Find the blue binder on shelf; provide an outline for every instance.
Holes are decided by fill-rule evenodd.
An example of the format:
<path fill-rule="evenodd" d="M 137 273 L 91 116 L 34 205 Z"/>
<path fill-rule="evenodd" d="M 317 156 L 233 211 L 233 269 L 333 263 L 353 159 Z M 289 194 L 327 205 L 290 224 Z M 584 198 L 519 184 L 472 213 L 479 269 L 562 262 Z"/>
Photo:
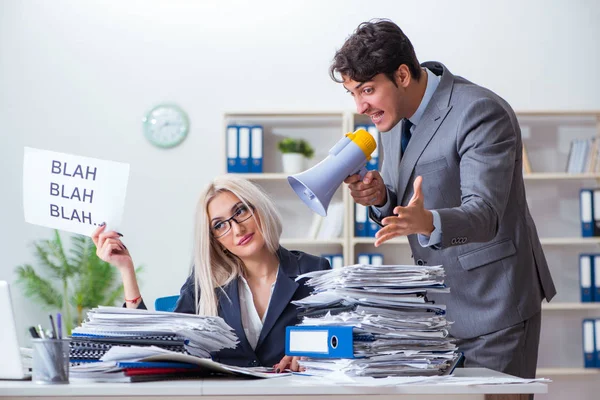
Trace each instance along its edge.
<path fill-rule="evenodd" d="M 357 203 L 355 205 L 355 237 L 368 237 L 368 211 L 366 207 Z"/>
<path fill-rule="evenodd" d="M 246 173 L 250 172 L 250 159 L 251 141 L 250 126 L 238 126 L 238 172 L 242 173 Z"/>
<path fill-rule="evenodd" d="M 590 302 L 594 301 L 593 296 L 593 288 L 594 276 L 593 278 L 595 257 L 593 254 L 580 254 L 579 263 L 579 274 L 580 282 L 581 302 Z"/>
<path fill-rule="evenodd" d="M 584 319 L 582 324 L 583 336 L 583 346 L 584 368 L 596 368 L 596 356 L 595 331 L 595 320 L 591 319 Z"/>
<path fill-rule="evenodd" d="M 580 219 L 581 223 L 582 237 L 590 237 L 594 236 L 594 224 L 593 217 L 594 213 L 593 208 L 593 190 L 589 189 L 581 189 L 580 194 Z"/>
<path fill-rule="evenodd" d="M 594 189 L 593 192 L 592 204 L 593 222 L 593 236 L 600 236 L 600 189 Z"/>
<path fill-rule="evenodd" d="M 344 267 L 343 266 L 343 255 L 338 253 L 339 254 L 321 254 L 321 257 L 326 258 L 329 262 L 332 269 L 336 269 Z"/>
<path fill-rule="evenodd" d="M 227 126 L 226 137 L 227 159 L 227 173 L 235 173 L 239 172 L 238 167 L 238 152 L 239 148 L 238 139 L 238 127 L 234 125 Z"/>
<path fill-rule="evenodd" d="M 263 139 L 263 126 L 251 126 L 251 157 L 250 172 L 255 173 L 263 173 L 263 154 L 264 150 Z"/>
<path fill-rule="evenodd" d="M 289 356 L 300 356 L 318 358 L 354 358 L 353 345 L 354 338 L 352 326 L 288 326 L 286 329 L 285 354 Z"/>
<path fill-rule="evenodd" d="M 357 262 L 358 264 L 367 265 L 383 265 L 383 254 L 379 253 L 359 253 L 357 257 Z"/>
<path fill-rule="evenodd" d="M 372 152 L 370 161 L 366 165 L 367 170 L 379 170 L 379 158 L 380 150 L 379 148 L 380 144 L 379 137 L 379 133 L 377 129 L 374 125 L 369 125 L 366 130 L 372 135 L 375 140 L 376 144 L 376 149 Z"/>
<path fill-rule="evenodd" d="M 359 253 L 357 256 L 357 263 L 363 265 L 370 265 L 371 263 L 371 258 L 370 253 Z"/>
<path fill-rule="evenodd" d="M 370 237 L 375 237 L 376 233 L 381 229 L 381 226 L 379 225 L 370 218 L 368 214 L 368 209 L 367 212 L 367 235 Z"/>
<path fill-rule="evenodd" d="M 370 256 L 370 264 L 373 265 L 383 265 L 383 254 L 381 253 L 371 253 Z"/>
<path fill-rule="evenodd" d="M 595 366 L 596 368 L 600 368 L 600 319 L 596 319 L 595 322 Z"/>
<path fill-rule="evenodd" d="M 332 269 L 337 269 L 342 268 L 344 264 L 343 261 L 343 255 L 341 254 L 333 254 L 332 257 L 332 264 L 331 262 Z"/>
<path fill-rule="evenodd" d="M 600 254 L 596 254 L 593 259 L 592 280 L 593 284 L 592 293 L 592 301 L 596 302 L 600 302 Z"/>

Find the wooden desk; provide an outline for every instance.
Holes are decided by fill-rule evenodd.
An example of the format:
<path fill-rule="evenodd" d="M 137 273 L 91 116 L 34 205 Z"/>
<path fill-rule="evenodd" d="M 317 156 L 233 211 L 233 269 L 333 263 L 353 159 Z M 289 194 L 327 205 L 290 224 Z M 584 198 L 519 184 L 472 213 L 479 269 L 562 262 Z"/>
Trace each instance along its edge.
<path fill-rule="evenodd" d="M 154 400 L 161 399 L 185 399 L 200 398 L 208 400 L 259 399 L 267 397 L 271 400 L 279 399 L 310 400 L 325 398 L 334 400 L 359 399 L 389 400 L 394 399 L 414 399 L 417 394 L 419 400 L 433 399 L 456 400 L 483 400 L 486 394 L 536 394 L 547 393 L 548 387 L 543 383 L 470 386 L 457 384 L 439 384 L 433 385 L 417 384 L 390 386 L 370 386 L 327 384 L 315 384 L 312 378 L 300 376 L 288 376 L 266 380 L 256 380 L 219 378 L 192 380 L 139 383 L 73 383 L 66 385 L 46 385 L 36 384 L 29 381 L 0 381 L 0 399 L 40 399 L 63 398 L 89 400 L 112 398 L 127 399 L 150 398 Z M 454 377 L 501 377 L 506 375 L 483 368 L 456 369 Z"/>

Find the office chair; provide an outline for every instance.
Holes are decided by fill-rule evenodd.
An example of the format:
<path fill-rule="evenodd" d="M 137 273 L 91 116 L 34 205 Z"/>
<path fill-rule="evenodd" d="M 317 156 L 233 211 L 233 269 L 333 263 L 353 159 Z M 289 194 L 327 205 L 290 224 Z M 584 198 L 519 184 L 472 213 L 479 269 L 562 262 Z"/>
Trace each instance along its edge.
<path fill-rule="evenodd" d="M 169 296 L 157 298 L 155 301 L 155 310 L 158 311 L 162 311 L 173 312 L 176 306 L 177 302 L 179 298 L 179 295 L 175 295 L 173 296 Z"/>

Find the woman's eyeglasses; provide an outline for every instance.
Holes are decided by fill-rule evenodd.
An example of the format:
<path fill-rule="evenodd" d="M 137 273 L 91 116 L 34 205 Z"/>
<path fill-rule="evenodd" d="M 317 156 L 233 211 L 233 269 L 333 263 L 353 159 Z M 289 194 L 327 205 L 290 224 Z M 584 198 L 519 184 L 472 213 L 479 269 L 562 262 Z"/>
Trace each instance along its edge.
<path fill-rule="evenodd" d="M 232 225 L 231 221 L 235 221 L 238 225 L 252 217 L 253 213 L 244 205 L 241 205 L 235 212 L 231 217 L 225 220 L 217 222 L 211 229 L 212 234 L 216 238 L 222 237 L 231 231 Z"/>

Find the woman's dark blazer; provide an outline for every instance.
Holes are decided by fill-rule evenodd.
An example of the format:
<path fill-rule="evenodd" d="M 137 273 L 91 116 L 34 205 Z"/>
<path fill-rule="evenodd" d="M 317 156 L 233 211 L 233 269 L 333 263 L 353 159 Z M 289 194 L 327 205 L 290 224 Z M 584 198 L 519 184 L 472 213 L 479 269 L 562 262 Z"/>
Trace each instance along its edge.
<path fill-rule="evenodd" d="M 277 278 L 261 333 L 255 351 L 250 345 L 247 339 L 242 325 L 237 278 L 222 288 L 216 290 L 219 305 L 218 313 L 234 330 L 240 342 L 236 349 L 224 349 L 213 354 L 213 360 L 230 365 L 243 366 L 272 366 L 276 364 L 283 358 L 285 350 L 285 331 L 287 326 L 292 326 L 299 323 L 297 307 L 290 302 L 309 296 L 312 289 L 304 284 L 306 280 L 296 282 L 295 278 L 304 273 L 331 268 L 328 260 L 299 251 L 289 251 L 281 246 L 277 252 L 280 263 Z M 192 274 L 181 288 L 180 298 L 174 311 L 182 313 L 195 313 L 195 283 Z"/>

